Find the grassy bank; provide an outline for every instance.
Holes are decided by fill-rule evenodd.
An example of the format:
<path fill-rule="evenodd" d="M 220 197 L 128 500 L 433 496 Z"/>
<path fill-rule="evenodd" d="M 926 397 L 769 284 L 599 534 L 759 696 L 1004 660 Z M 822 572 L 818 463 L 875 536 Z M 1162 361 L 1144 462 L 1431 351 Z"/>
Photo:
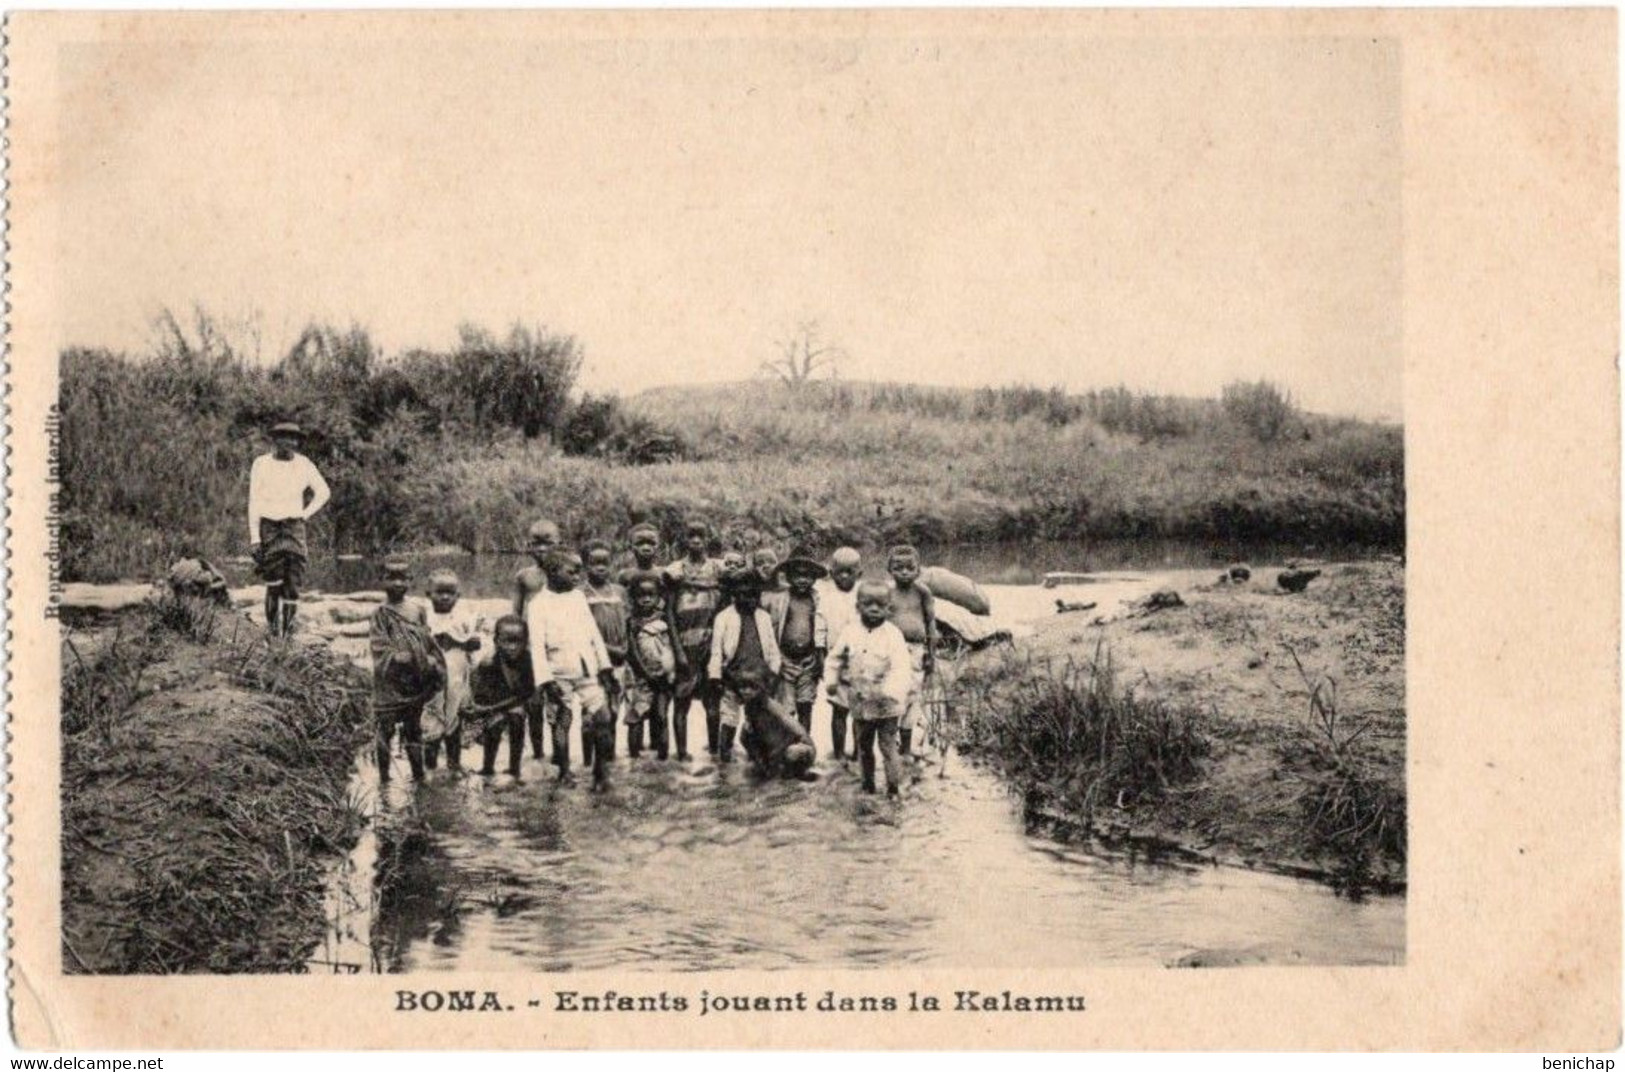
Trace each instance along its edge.
<path fill-rule="evenodd" d="M 1394 427 L 1299 416 L 1296 433 L 1265 442 L 1217 404 L 1181 400 L 1177 430 L 1143 438 L 1126 423 L 1116 432 L 1081 408 L 1064 421 L 1035 401 L 1031 412 L 1005 400 L 1024 397 L 1023 391 L 959 391 L 878 385 L 808 384 L 794 390 L 770 382 L 650 391 L 628 400 L 627 410 L 652 426 L 676 428 L 683 444 L 680 461 L 646 467 L 562 456 L 546 443 L 511 443 L 496 449 L 453 450 L 440 467 L 412 482 L 412 528 L 474 551 L 515 548 L 529 519 L 550 514 L 576 536 L 619 533 L 634 520 L 653 519 L 674 537 L 682 518 L 698 514 L 718 524 L 755 527 L 779 539 L 878 546 L 901 539 L 930 545 L 1007 540 L 1134 537 L 1324 539 L 1398 545 L 1404 540 L 1403 433 Z"/>
<path fill-rule="evenodd" d="M 1403 436 L 1398 427 L 1304 414 L 1268 384 L 1234 384 L 1218 399 L 1173 398 L 1113 390 L 1076 394 L 1017 386 L 968 390 L 885 384 L 746 382 L 648 391 L 625 400 L 578 395 L 574 386 L 583 355 L 570 337 L 516 327 L 504 337 L 469 327 L 452 350 L 385 356 L 360 329 L 312 329 L 282 361 L 264 366 L 244 361 L 204 320 L 193 330 L 171 324 L 151 354 L 69 350 L 62 359 L 63 579 L 98 581 L 152 576 L 185 552 L 223 558 L 246 550 L 246 477 L 264 428 L 276 417 L 298 419 L 310 432 L 307 451 L 328 477 L 335 496 L 312 527 L 315 552 L 374 553 L 452 544 L 477 552 L 518 548 L 529 521 L 551 515 L 575 538 L 622 533 L 633 520 L 654 519 L 674 542 L 688 515 L 764 530 L 775 541 L 851 542 L 871 547 L 902 539 L 931 545 L 1044 538 L 1144 537 L 1315 540 L 1400 545 L 1404 534 Z"/>
<path fill-rule="evenodd" d="M 1115 837 L 1160 843 L 1205 856 L 1318 875 L 1349 887 L 1403 885 L 1406 872 L 1403 570 L 1398 564 L 1374 563 L 1333 568 L 1302 595 L 1283 595 L 1264 582 L 1240 586 L 1196 585 L 1182 592 L 1188 605 L 1094 626 L 1059 617 L 1015 653 L 978 658 L 966 667 L 955 692 L 962 747 L 996 768 L 1022 793 L 1031 817 Z"/>
<path fill-rule="evenodd" d="M 269 645 L 259 630 L 235 615 L 221 615 L 191 602 L 165 601 L 89 631 L 70 631 L 65 641 L 62 723 L 63 966 L 70 973 L 299 972 L 324 932 L 324 872 L 334 855 L 354 844 L 362 813 L 346 790 L 355 753 L 367 736 L 365 696 L 359 673 L 320 647 Z"/>

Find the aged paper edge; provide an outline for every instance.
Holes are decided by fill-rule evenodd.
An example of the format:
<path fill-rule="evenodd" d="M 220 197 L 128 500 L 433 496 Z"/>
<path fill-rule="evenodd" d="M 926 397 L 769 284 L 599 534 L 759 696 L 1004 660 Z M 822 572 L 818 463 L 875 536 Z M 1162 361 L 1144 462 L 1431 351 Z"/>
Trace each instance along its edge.
<path fill-rule="evenodd" d="M 954 35 L 1383 35 L 1398 38 L 1404 52 L 1405 392 L 1408 468 L 1408 682 L 1412 860 L 1405 967 L 1366 969 L 1260 968 L 1196 972 L 1083 968 L 1073 972 L 991 970 L 380 978 L 86 978 L 61 975 L 58 946 L 56 632 L 41 620 L 46 571 L 16 571 L 12 586 L 12 763 L 29 789 L 10 798 L 13 859 L 53 863 L 12 869 L 14 1033 L 27 1047 L 459 1047 L 942 1048 L 1601 1049 L 1619 1044 L 1618 543 L 1616 15 L 1610 10 L 1607 11 L 934 12 L 232 15 L 13 15 L 8 27 L 11 204 L 10 532 L 14 563 L 43 564 L 46 550 L 44 411 L 55 395 L 54 280 L 49 188 L 54 167 L 52 49 L 69 39 L 240 34 L 372 40 L 393 30 L 463 34 L 500 18 L 505 33 L 569 37 L 932 34 Z M 715 1024 L 691 1017 L 419 1016 L 393 1013 L 397 988 L 493 989 L 521 1000 L 567 985 L 580 990 L 891 993 L 961 990 L 1086 993 L 1089 1012 L 1063 1018 L 1018 1014 L 766 1017 Z M 1528 566 L 1535 557 L 1561 571 L 1558 585 Z"/>

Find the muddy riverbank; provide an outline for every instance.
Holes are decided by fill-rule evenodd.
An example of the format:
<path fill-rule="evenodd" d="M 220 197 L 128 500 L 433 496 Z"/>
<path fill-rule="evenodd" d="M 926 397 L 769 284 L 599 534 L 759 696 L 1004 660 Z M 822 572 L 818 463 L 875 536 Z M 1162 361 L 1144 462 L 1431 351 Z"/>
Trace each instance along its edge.
<path fill-rule="evenodd" d="M 364 674 L 323 646 L 268 643 L 261 630 L 240 615 L 169 601 L 154 606 L 136 605 L 97 627 L 65 631 L 62 778 L 63 968 L 70 973 L 301 972 L 326 923 L 325 897 L 332 868 L 354 844 L 365 818 L 362 802 L 347 795 L 353 758 L 368 732 Z"/>
<path fill-rule="evenodd" d="M 1355 887 L 1402 890 L 1406 878 L 1404 614 L 1404 566 L 1389 559 L 1331 565 L 1303 593 L 1289 594 L 1276 585 L 1276 570 L 1262 571 L 1245 584 L 1219 583 L 1216 573 L 1183 572 L 1158 578 L 1181 594 L 1184 605 L 1164 610 L 1108 614 L 1098 623 L 1088 614 L 1054 616 L 1020 644 L 1018 656 L 990 669 L 993 676 L 1088 674 L 1096 661 L 1108 660 L 1115 680 L 1137 698 L 1189 718 L 1200 741 L 1188 779 L 1086 803 L 1048 786 L 1027 785 L 1033 819 L 1064 833 L 1161 846 L 1186 857 L 1262 867 Z M 1061 594 L 1075 600 L 1089 589 L 1083 586 Z"/>

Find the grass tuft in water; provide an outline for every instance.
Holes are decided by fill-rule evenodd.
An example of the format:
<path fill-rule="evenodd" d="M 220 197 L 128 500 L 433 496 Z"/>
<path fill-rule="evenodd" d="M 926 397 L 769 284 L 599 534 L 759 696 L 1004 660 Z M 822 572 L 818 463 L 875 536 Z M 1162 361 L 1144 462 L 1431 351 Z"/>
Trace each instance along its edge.
<path fill-rule="evenodd" d="M 956 686 L 960 747 L 994 765 L 1023 795 L 1029 810 L 1057 809 L 1089 819 L 1103 805 L 1121 806 L 1160 798 L 1193 781 L 1210 748 L 1201 713 L 1195 708 L 1137 694 L 1133 686 L 1123 684 L 1109 652 L 1101 644 L 1087 662 L 1069 658 L 1060 664 L 1010 652 L 991 668 L 966 671 Z"/>

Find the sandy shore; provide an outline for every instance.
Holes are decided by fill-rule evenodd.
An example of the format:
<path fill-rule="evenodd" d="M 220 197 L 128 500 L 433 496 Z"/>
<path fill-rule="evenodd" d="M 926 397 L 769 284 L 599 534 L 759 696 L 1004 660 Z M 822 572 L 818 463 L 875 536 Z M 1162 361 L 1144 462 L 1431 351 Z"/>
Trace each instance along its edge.
<path fill-rule="evenodd" d="M 1159 575 L 1153 585 L 1177 590 L 1186 606 L 1147 613 L 1116 607 L 1098 617 L 1087 614 L 1054 615 L 1019 644 L 1038 662 L 1094 659 L 1097 649 L 1110 654 L 1123 681 L 1145 696 L 1162 698 L 1197 711 L 1211 747 L 1195 783 L 1163 798 L 1110 807 L 1093 815 L 1092 829 L 1105 835 L 1159 841 L 1205 857 L 1337 880 L 1351 863 L 1316 827 L 1313 789 L 1345 773 L 1404 804 L 1405 757 L 1404 572 L 1398 561 L 1322 565 L 1323 575 L 1300 594 L 1286 594 L 1275 583 L 1276 570 L 1262 571 L 1244 585 L 1217 584 L 1217 571 Z M 1404 884 L 1405 869 L 1402 810 L 1396 843 L 1391 833 L 1361 860 L 1368 881 L 1390 888 Z M 1339 746 L 1334 763 L 1323 719 L 1310 709 L 1317 687 L 1323 708 L 1336 708 L 1330 732 Z M 1087 585 L 1060 592 L 1065 599 L 1081 598 Z"/>

